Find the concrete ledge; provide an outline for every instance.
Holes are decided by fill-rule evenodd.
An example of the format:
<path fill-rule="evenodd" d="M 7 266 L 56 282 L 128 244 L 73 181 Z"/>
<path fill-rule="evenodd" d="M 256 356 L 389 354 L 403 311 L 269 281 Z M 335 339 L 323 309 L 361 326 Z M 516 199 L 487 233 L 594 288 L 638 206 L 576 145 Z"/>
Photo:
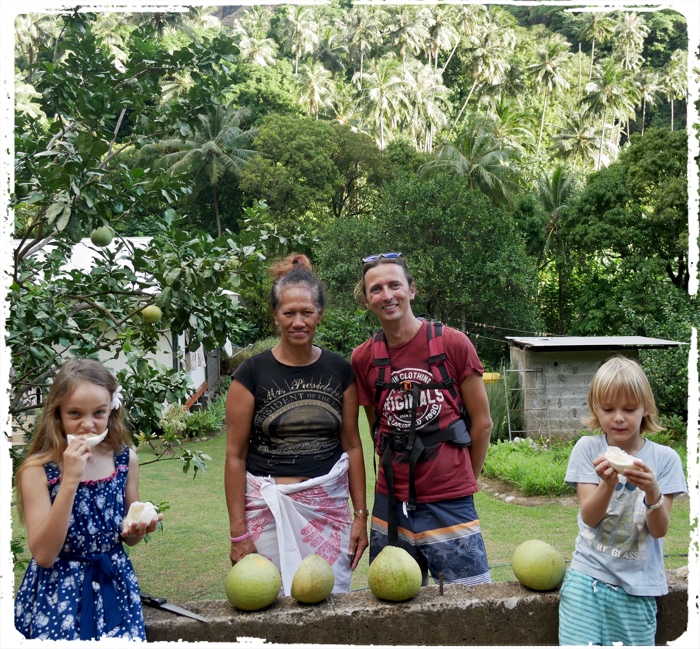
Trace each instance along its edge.
<path fill-rule="evenodd" d="M 239 639 L 259 638 L 271 643 L 300 644 L 401 645 L 446 645 L 469 646 L 498 645 L 537 646 L 558 644 L 558 591 L 543 593 L 532 591 L 515 582 L 500 582 L 471 587 L 455 584 L 445 585 L 441 596 L 438 585 L 423 587 L 415 598 L 403 603 L 389 603 L 378 600 L 367 590 L 335 595 L 318 605 L 302 605 L 290 597 L 282 597 L 265 610 L 253 612 L 241 612 L 225 600 L 193 602 L 181 605 L 211 620 L 207 624 L 148 607 L 144 611 L 148 641 L 180 641 L 235 642 Z M 669 594 L 658 599 L 658 627 L 656 645 L 664 645 L 682 635 L 688 626 L 687 568 L 667 572 Z"/>

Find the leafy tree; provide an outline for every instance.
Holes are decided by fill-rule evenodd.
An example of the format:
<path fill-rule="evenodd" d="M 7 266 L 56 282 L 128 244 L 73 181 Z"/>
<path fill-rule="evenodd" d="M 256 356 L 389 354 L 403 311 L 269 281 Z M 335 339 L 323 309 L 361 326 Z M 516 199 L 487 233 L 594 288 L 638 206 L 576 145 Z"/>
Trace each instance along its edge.
<path fill-rule="evenodd" d="M 579 197 L 561 218 L 561 232 L 572 258 L 576 280 L 570 287 L 574 306 L 571 333 L 582 335 L 617 335 L 623 332 L 647 335 L 662 325 L 665 309 L 662 305 L 664 299 L 672 304 L 677 302 L 674 291 L 686 296 L 690 279 L 688 262 L 687 141 L 685 133 L 649 128 L 643 137 L 637 135 L 622 153 L 618 161 L 590 176 L 588 184 Z"/>
<path fill-rule="evenodd" d="M 258 229 L 243 227 L 237 237 L 230 234 L 216 240 L 200 232 L 186 232 L 184 218 L 173 209 L 191 189 L 185 180 L 125 162 L 124 153 L 154 136 L 153 128 L 164 134 L 195 121 L 195 115 L 214 87 L 222 92 L 226 79 L 218 74 L 236 49 L 225 36 L 172 53 L 160 48 L 147 25 L 135 29 L 124 65 L 116 65 L 114 56 L 94 30 L 94 16 L 78 13 L 65 16 L 61 44 L 68 54 L 57 63 L 42 62 L 42 76 L 36 87 L 42 94 L 42 110 L 51 117 L 47 127 L 19 112 L 15 119 L 15 193 L 11 204 L 17 215 L 12 275 L 8 301 L 13 317 L 7 321 L 7 343 L 12 353 L 11 413 L 16 419 L 41 407 L 44 391 L 58 364 L 72 355 L 127 359 L 128 370 L 120 372 L 133 435 L 150 435 L 156 428 L 163 402 L 182 398 L 187 387 L 186 374 L 147 362 L 147 354 L 155 350 L 165 325 L 175 334 L 188 332 L 191 346 L 213 350 L 229 339 L 236 341 L 241 328 L 239 308 L 223 290 L 234 289 L 254 277 L 263 252 Z M 74 245 L 98 226 L 109 225 L 118 232 L 112 246 L 99 248 L 94 263 L 87 273 L 66 268 Z M 161 78 L 186 66 L 209 78 L 209 82 L 193 88 L 166 112 L 161 111 Z M 118 235 L 127 220 L 150 219 L 156 236 L 143 250 Z M 139 317 L 144 307 L 155 304 L 162 310 L 163 320 L 152 324 Z M 185 462 L 201 466 L 193 453 L 181 455 Z"/>
<path fill-rule="evenodd" d="M 401 250 L 407 258 L 418 288 L 414 309 L 415 313 L 427 313 L 462 329 L 474 322 L 530 330 L 536 329 L 534 269 L 527 257 L 514 220 L 477 192 L 470 191 L 462 177 L 442 173 L 425 178 L 410 176 L 399 179 L 385 187 L 376 206 L 376 216 L 363 216 L 357 219 L 338 219 L 329 224 L 320 235 L 316 258 L 319 270 L 336 300 L 343 299 L 346 305 L 351 303 L 355 284 L 360 278 L 360 259 L 370 253 L 386 251 L 386 245 L 379 249 L 377 241 L 391 241 L 391 250 Z M 483 339 L 479 343 L 479 349 L 484 358 L 497 365 L 506 345 Z"/>
<path fill-rule="evenodd" d="M 256 153 L 247 147 L 256 135 L 256 129 L 245 129 L 245 121 L 250 112 L 247 108 L 225 107 L 214 103 L 208 112 L 198 115 L 198 124 L 194 131 L 185 128 L 185 138 L 171 138 L 147 145 L 142 150 L 143 160 L 159 167 L 167 169 L 169 174 L 175 176 L 182 175 L 191 179 L 193 186 L 192 199 L 196 198 L 204 188 L 210 188 L 217 229 L 217 236 L 222 237 L 221 213 L 219 203 L 219 188 L 222 184 L 234 182 L 239 178 L 244 165 Z"/>

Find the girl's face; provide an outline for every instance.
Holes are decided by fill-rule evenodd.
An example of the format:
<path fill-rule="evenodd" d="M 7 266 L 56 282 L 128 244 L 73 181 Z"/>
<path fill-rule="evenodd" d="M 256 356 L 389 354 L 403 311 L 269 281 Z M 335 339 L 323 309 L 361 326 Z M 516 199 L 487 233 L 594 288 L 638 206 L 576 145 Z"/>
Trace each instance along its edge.
<path fill-rule="evenodd" d="M 279 327 L 282 342 L 287 345 L 312 345 L 317 327 L 321 320 L 322 312 L 317 306 L 313 291 L 302 285 L 288 287 L 281 292 L 279 308 L 274 315 L 275 324 Z"/>
<path fill-rule="evenodd" d="M 643 417 L 647 414 L 643 405 L 622 399 L 613 399 L 608 396 L 600 402 L 596 410 L 596 414 L 600 422 L 602 431 L 606 434 L 606 438 L 609 445 L 618 447 L 628 452 L 635 451 L 640 437 L 640 429 Z"/>
<path fill-rule="evenodd" d="M 105 388 L 88 382 L 82 381 L 77 384 L 74 389 L 63 402 L 60 406 L 60 416 L 63 430 L 66 435 L 99 435 L 107 428 L 110 412 L 111 396 L 109 391 Z"/>

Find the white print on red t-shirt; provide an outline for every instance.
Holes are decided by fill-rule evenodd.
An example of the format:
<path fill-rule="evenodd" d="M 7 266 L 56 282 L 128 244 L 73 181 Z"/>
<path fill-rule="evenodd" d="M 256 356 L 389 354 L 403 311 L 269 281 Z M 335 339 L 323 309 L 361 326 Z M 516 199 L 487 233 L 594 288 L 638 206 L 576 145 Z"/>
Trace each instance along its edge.
<path fill-rule="evenodd" d="M 413 398 L 412 393 L 401 389 L 392 389 L 389 393 L 384 404 L 384 413 L 389 429 L 409 429 L 411 425 Z M 416 412 L 416 429 L 421 429 L 439 418 L 444 400 L 444 395 L 440 389 L 419 390 L 419 401 Z M 413 368 L 407 368 L 392 372 L 391 382 L 434 383 L 435 380 L 431 372 L 425 370 Z"/>

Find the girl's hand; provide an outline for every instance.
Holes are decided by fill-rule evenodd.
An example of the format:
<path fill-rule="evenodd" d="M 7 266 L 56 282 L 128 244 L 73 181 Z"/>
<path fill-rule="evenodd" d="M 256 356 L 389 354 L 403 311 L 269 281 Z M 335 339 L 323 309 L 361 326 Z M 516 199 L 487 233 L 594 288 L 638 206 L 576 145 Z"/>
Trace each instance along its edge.
<path fill-rule="evenodd" d="M 147 524 L 144 522 L 134 522 L 128 525 L 124 522 L 121 536 L 130 544 L 136 544 L 147 535 L 155 531 L 159 522 L 163 520 L 163 514 L 159 513 L 157 517 Z"/>
<path fill-rule="evenodd" d="M 80 482 L 84 474 L 87 461 L 92 457 L 92 451 L 83 438 L 76 436 L 68 445 L 63 454 L 63 460 L 62 477 L 63 481 L 69 481 Z"/>
<path fill-rule="evenodd" d="M 608 461 L 602 454 L 593 460 L 596 473 L 603 482 L 612 487 L 616 486 L 618 482 L 618 472 L 612 467 Z"/>
<path fill-rule="evenodd" d="M 232 566 L 234 565 L 244 557 L 249 554 L 255 553 L 256 549 L 254 544 L 250 538 L 235 543 L 231 543 L 230 557 Z"/>

